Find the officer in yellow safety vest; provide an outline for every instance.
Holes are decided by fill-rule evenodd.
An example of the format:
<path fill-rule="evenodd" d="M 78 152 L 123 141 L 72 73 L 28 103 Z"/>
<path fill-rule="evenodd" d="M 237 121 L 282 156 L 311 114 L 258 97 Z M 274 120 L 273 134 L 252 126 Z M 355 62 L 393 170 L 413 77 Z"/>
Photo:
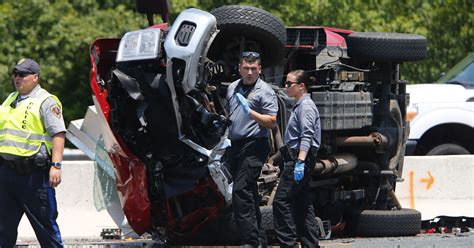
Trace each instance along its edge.
<path fill-rule="evenodd" d="M 23 214 L 26 214 L 35 232 L 41 247 L 63 247 L 60 232 L 56 220 L 58 214 L 54 188 L 61 183 L 61 164 L 63 156 L 65 137 L 65 126 L 62 114 L 62 107 L 58 98 L 40 87 L 40 67 L 34 60 L 26 58 L 19 61 L 13 69 L 13 80 L 16 91 L 10 94 L 0 107 L 0 248 L 13 247 L 16 243 L 18 226 Z"/>

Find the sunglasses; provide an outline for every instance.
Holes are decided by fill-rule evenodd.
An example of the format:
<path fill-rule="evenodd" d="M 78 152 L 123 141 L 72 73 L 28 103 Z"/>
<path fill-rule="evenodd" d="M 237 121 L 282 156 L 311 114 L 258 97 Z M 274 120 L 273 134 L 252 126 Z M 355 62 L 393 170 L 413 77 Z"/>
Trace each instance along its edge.
<path fill-rule="evenodd" d="M 260 54 L 258 52 L 248 51 L 244 51 L 243 53 L 242 51 L 241 58 L 250 59 L 260 59 Z"/>
<path fill-rule="evenodd" d="M 17 77 L 26 77 L 30 75 L 32 75 L 35 73 L 25 72 L 15 71 L 14 73 L 13 71 L 13 76 L 15 77 L 19 76 Z"/>
<path fill-rule="evenodd" d="M 285 84 L 286 87 L 290 87 L 294 84 L 299 84 L 299 82 L 286 81 Z"/>

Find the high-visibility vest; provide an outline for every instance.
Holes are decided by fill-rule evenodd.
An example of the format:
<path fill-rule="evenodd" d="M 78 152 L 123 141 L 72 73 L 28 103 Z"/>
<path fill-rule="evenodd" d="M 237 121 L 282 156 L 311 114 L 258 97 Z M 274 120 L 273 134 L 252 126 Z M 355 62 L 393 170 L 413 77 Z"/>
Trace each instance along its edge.
<path fill-rule="evenodd" d="M 28 157 L 37 153 L 40 149 L 43 142 L 46 146 L 49 153 L 51 155 L 52 147 L 52 137 L 45 131 L 40 115 L 40 108 L 42 103 L 49 97 L 54 97 L 61 107 L 60 102 L 56 96 L 52 95 L 43 89 L 39 89 L 35 97 L 28 97 L 27 99 L 23 100 L 14 108 L 10 106 L 16 99 L 18 95 L 18 92 L 11 93 L 0 107 L 0 153 L 16 155 L 22 157 Z"/>

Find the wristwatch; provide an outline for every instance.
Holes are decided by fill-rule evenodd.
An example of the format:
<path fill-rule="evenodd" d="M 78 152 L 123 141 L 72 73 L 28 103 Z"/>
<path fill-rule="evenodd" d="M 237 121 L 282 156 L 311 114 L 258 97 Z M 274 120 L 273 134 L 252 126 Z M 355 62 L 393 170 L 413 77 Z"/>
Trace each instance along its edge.
<path fill-rule="evenodd" d="M 296 163 L 304 163 L 304 160 L 298 159 L 297 158 Z"/>
<path fill-rule="evenodd" d="M 51 165 L 52 166 L 58 169 L 62 169 L 61 168 L 62 165 L 61 162 L 52 162 Z"/>

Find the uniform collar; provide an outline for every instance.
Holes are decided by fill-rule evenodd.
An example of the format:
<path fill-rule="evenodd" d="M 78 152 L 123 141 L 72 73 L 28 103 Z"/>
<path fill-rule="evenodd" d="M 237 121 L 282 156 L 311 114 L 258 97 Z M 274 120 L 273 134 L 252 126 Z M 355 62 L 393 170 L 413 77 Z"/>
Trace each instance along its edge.
<path fill-rule="evenodd" d="M 294 108 L 295 108 L 299 105 L 300 105 L 301 102 L 306 99 L 310 99 L 310 95 L 309 93 L 305 93 L 298 101 L 295 105 Z"/>
<path fill-rule="evenodd" d="M 41 88 L 41 87 L 39 84 L 35 86 L 29 94 L 25 95 L 21 95 L 19 94 L 18 98 L 22 100 L 30 97 L 35 97 L 38 92 Z"/>
<path fill-rule="evenodd" d="M 256 82 L 255 85 L 254 89 L 258 89 L 262 87 L 263 81 L 263 79 L 262 81 L 260 77 L 259 77 Z"/>
<path fill-rule="evenodd" d="M 249 88 L 246 88 L 245 92 L 243 92 L 243 79 L 241 79 L 239 80 L 237 85 L 234 90 L 234 92 L 238 92 L 245 96 L 246 97 L 257 89 L 259 89 L 261 88 L 264 81 L 259 78 L 258 78 L 256 82 L 254 84 L 245 86 Z"/>
<path fill-rule="evenodd" d="M 262 87 L 262 84 L 263 80 L 261 80 L 260 76 L 255 83 L 251 85 L 247 85 L 250 87 L 253 87 L 253 89 L 257 89 Z M 240 80 L 239 84 L 244 85 L 243 80 L 244 79 L 240 79 Z"/>

